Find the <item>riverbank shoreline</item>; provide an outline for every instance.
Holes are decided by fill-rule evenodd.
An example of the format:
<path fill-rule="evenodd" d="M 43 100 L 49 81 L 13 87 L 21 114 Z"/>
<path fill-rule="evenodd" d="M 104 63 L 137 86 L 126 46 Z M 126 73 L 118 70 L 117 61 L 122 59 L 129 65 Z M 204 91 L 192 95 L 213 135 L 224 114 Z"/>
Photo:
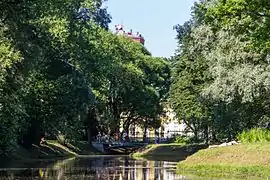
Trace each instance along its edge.
<path fill-rule="evenodd" d="M 175 162 L 181 161 L 185 159 L 189 156 L 197 152 L 198 150 L 203 149 L 208 147 L 208 145 L 204 144 L 191 144 L 187 145 L 183 144 L 178 144 L 173 143 L 169 144 L 151 144 L 138 150 L 137 152 L 131 154 L 131 157 L 136 158 L 145 158 L 151 160 L 151 159 L 170 160 L 177 161 Z"/>
<path fill-rule="evenodd" d="M 57 141 L 51 140 L 47 140 L 45 144 L 37 145 L 32 145 L 32 147 L 28 149 L 25 148 L 21 146 L 18 146 L 10 156 L 6 157 L 0 157 L 1 162 L 15 161 L 19 161 L 30 162 L 52 160 L 50 159 L 59 160 L 74 157 L 84 157 L 89 156 L 104 155 L 99 151 L 92 146 L 88 144 L 88 142 L 81 141 L 73 144 L 63 145 Z"/>
<path fill-rule="evenodd" d="M 203 149 L 192 155 L 188 157 L 184 160 L 178 163 L 177 168 L 178 173 L 188 172 L 192 172 L 193 175 L 212 177 L 223 177 L 233 176 L 243 178 L 243 176 L 251 178 L 256 180 L 257 177 L 264 178 L 270 177 L 270 164 L 269 166 L 270 158 L 270 154 L 269 147 L 270 149 L 270 144 L 266 143 L 259 143 L 257 144 L 239 144 L 231 146 Z"/>

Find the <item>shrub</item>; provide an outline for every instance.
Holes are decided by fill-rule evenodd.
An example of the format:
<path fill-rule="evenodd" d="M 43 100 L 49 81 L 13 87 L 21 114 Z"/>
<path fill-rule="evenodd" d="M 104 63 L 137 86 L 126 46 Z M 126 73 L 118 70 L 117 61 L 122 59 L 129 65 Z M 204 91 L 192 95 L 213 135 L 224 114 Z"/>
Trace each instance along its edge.
<path fill-rule="evenodd" d="M 179 136 L 175 136 L 174 141 L 174 143 L 185 144 L 187 144 L 188 143 L 190 138 L 189 138 L 185 136 L 181 136 L 177 135 Z"/>
<path fill-rule="evenodd" d="M 185 144 L 189 144 L 191 141 L 191 137 L 189 137 L 182 135 L 174 135 L 169 141 L 169 143 Z"/>
<path fill-rule="evenodd" d="M 241 133 L 237 135 L 237 139 L 243 143 L 251 143 L 266 142 L 270 142 L 270 131 L 266 129 L 256 128 L 257 129 L 253 129 L 244 131 Z"/>

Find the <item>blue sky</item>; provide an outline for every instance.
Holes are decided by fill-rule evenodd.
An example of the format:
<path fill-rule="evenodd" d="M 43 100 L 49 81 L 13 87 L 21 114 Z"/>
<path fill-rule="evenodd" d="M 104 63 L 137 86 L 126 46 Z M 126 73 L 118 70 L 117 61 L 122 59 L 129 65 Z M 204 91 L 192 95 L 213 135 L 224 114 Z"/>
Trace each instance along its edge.
<path fill-rule="evenodd" d="M 125 31 L 129 31 L 131 28 L 135 32 L 139 31 L 144 37 L 146 41 L 145 44 L 146 48 L 151 52 L 153 56 L 168 57 L 174 55 L 175 50 L 177 46 L 175 38 L 177 33 L 173 30 L 173 26 L 177 24 L 182 24 L 190 18 L 190 11 L 191 7 L 195 0 L 107 0 L 109 1 L 104 5 L 108 7 L 108 11 L 112 17 L 112 22 L 109 27 L 114 31 L 114 25 L 123 23 Z"/>

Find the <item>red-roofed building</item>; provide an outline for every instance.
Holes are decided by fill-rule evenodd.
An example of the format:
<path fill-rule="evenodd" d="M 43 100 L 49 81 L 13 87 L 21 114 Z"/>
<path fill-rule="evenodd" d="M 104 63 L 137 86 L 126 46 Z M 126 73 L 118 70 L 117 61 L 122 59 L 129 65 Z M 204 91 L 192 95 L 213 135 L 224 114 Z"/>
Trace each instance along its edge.
<path fill-rule="evenodd" d="M 133 39 L 133 40 L 138 42 L 142 44 L 143 46 L 145 42 L 145 41 L 144 37 L 138 32 L 135 34 L 134 35 L 131 29 L 130 31 L 126 33 L 124 30 L 124 29 L 123 25 L 117 24 L 119 25 L 115 25 L 116 33 L 118 35 L 125 35 Z"/>

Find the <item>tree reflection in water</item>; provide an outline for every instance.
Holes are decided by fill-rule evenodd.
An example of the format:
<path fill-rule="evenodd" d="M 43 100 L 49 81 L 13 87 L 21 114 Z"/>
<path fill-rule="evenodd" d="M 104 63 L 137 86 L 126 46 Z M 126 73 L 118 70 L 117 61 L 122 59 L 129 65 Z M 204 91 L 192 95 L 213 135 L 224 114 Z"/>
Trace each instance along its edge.
<path fill-rule="evenodd" d="M 108 180 L 165 180 L 186 179 L 182 176 L 177 176 L 171 168 L 175 167 L 175 163 L 171 162 L 157 161 L 135 160 L 128 157 L 117 157 L 106 157 L 84 158 L 76 158 L 59 161 L 52 164 L 48 165 L 44 168 L 39 166 L 39 164 L 36 165 L 37 168 L 19 169 L 14 169 L 4 170 L 0 171 L 0 179 L 8 179 L 12 180 L 19 179 L 31 179 L 54 180 L 75 180 L 79 179 Z"/>

